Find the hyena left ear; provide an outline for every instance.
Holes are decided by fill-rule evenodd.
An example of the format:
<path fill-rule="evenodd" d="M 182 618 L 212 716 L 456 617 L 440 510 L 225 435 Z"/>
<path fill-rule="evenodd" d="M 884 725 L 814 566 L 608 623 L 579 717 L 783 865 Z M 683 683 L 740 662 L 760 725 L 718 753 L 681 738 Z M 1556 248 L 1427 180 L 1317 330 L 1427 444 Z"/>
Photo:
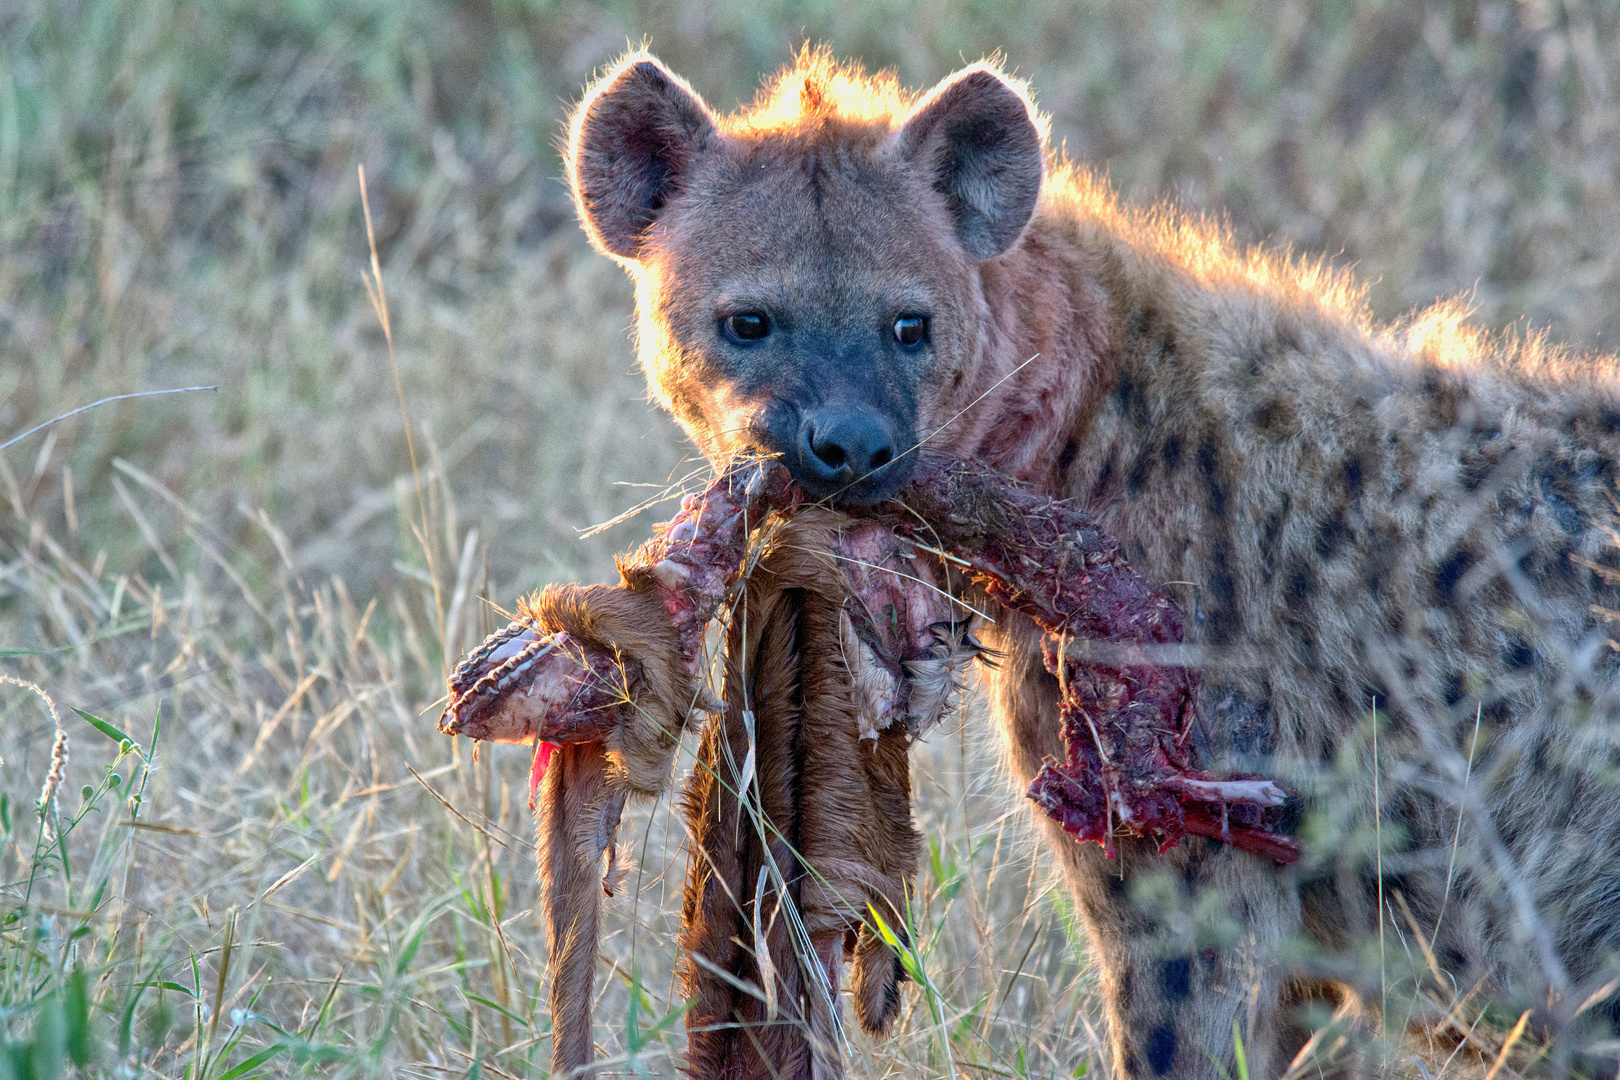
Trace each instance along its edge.
<path fill-rule="evenodd" d="M 579 217 L 592 243 L 606 254 L 632 262 L 640 256 L 647 231 L 686 170 L 716 132 L 709 108 L 682 80 L 645 51 L 627 56 L 593 85 L 575 111 L 570 124 L 566 148 L 568 178 Z"/>
<path fill-rule="evenodd" d="M 988 66 L 977 66 L 948 77 L 925 96 L 905 122 L 898 135 L 902 151 L 933 173 L 934 185 L 946 198 L 961 242 L 970 256 L 980 261 L 1002 253 L 1017 240 L 1031 216 L 1039 195 L 1044 168 L 1044 137 L 1026 97 Z"/>

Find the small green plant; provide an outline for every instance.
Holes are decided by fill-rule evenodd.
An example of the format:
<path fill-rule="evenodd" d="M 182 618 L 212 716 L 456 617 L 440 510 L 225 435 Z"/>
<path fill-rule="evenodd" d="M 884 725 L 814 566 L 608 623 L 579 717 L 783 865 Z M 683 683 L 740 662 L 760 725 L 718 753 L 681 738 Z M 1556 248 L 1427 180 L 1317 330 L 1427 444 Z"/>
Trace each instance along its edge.
<path fill-rule="evenodd" d="M 23 872 L 0 895 L 0 1067 L 16 1080 L 55 1080 L 71 1065 L 83 1070 L 110 1053 L 99 1030 L 112 1007 L 118 983 L 128 981 L 129 961 L 120 959 L 120 925 L 106 921 L 117 874 L 125 868 L 132 826 L 138 823 L 161 728 L 161 714 L 155 717 L 151 739 L 144 747 L 119 728 L 83 710 L 72 710 L 118 748 L 95 784 L 81 787 L 78 806 L 65 814 L 61 806 L 70 739 L 53 700 L 38 684 L 0 674 L 0 681 L 26 688 L 41 698 L 56 725 L 49 768 L 30 823 L 17 817 L 9 795 L 0 793 L 0 831 Z M 88 863 L 74 866 L 72 837 L 99 818 L 116 826 L 104 829 Z M 113 1056 L 122 1059 L 132 1051 L 133 998 Z M 124 770 L 130 773 L 127 794 Z"/>

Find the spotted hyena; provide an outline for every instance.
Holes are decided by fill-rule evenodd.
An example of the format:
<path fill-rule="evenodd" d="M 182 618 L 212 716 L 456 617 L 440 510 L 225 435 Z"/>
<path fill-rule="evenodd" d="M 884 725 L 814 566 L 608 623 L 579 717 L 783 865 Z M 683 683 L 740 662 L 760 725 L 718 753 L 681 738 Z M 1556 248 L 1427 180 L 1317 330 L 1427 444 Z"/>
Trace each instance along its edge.
<path fill-rule="evenodd" d="M 1530 1009 L 1532 1036 L 1552 1039 L 1554 1065 L 1612 1028 L 1618 1010 L 1602 988 L 1620 969 L 1620 701 L 1604 621 L 1619 605 L 1612 535 L 1620 411 L 1615 359 L 1577 357 L 1538 340 L 1481 335 L 1445 304 L 1388 327 L 1371 321 L 1356 283 L 1318 264 L 1235 250 L 1217 229 L 1168 211 L 1125 208 L 1101 181 L 1046 148 L 1046 128 L 1024 85 L 989 65 L 973 65 L 920 95 L 809 50 L 742 111 L 722 116 L 648 54 L 629 55 L 588 90 L 568 133 L 569 180 L 589 238 L 636 281 L 639 354 L 654 393 L 712 459 L 745 445 L 779 454 L 806 489 L 859 507 L 903 487 L 919 444 L 981 459 L 1045 491 L 1080 501 L 1119 539 L 1136 567 L 1182 604 L 1201 674 L 1205 760 L 1279 778 L 1299 794 L 1293 824 L 1307 855 L 1287 869 L 1198 837 L 1161 856 L 1147 842 L 1122 841 L 1115 861 L 1042 823 L 1080 908 L 1100 972 L 1117 1075 L 1232 1075 L 1237 1021 L 1255 1078 L 1326 1063 L 1342 1030 L 1354 1041 L 1382 1028 L 1393 1037 L 1470 990 L 1510 1020 Z M 1060 748 L 1056 698 L 1034 625 L 1004 612 L 991 642 L 1005 653 L 990 690 L 1016 782 L 1026 783 Z M 1376 1069 L 1375 1049 L 1339 1061 Z"/>

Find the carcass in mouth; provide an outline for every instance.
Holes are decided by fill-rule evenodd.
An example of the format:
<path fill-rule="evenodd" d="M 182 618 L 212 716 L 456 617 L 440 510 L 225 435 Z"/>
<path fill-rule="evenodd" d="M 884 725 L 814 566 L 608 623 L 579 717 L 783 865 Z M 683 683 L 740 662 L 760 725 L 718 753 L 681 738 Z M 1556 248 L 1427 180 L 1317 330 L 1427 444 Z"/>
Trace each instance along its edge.
<path fill-rule="evenodd" d="M 1046 631 L 1046 665 L 1059 679 L 1066 760 L 1048 763 L 1030 786 L 1029 796 L 1078 840 L 1097 842 L 1110 852 L 1116 831 L 1154 838 L 1163 851 L 1192 831 L 1283 863 L 1298 857 L 1297 842 L 1277 831 L 1284 791 L 1261 777 L 1218 778 L 1200 769 L 1190 738 L 1197 708 L 1197 674 L 1192 668 L 1161 663 L 1153 650 L 1182 643 L 1183 627 L 1175 608 L 1132 570 L 1114 542 L 1078 506 L 1037 495 L 973 463 L 926 460 L 902 496 L 848 518 L 805 506 L 804 496 L 777 462 L 756 459 L 735 464 L 620 566 L 619 586 L 551 586 L 524 604 L 518 620 L 486 641 L 455 670 L 440 730 L 498 742 L 537 742 L 532 785 L 547 777 L 539 808 L 553 979 L 554 1070 L 583 1071 L 591 1065 L 589 1008 L 597 887 L 581 865 L 599 869 L 627 794 L 659 794 L 667 782 L 680 735 L 694 711 L 714 710 L 725 733 L 706 737 L 706 752 L 718 753 L 751 712 L 731 687 L 749 684 L 747 637 L 729 636 L 727 701 L 715 702 L 705 689 L 707 624 L 772 545 L 793 542 L 835 572 L 804 593 L 835 597 L 829 616 L 822 601 L 781 607 L 798 628 L 794 655 L 816 650 L 816 689 L 799 691 L 802 702 L 822 698 L 873 756 L 903 729 L 907 741 L 941 716 L 976 645 L 970 632 L 973 609 L 952 594 L 967 579 L 998 605 L 1027 615 Z M 785 901 L 783 861 L 813 873 L 812 851 L 783 856 L 758 836 L 778 872 L 728 885 L 730 904 L 750 895 L 754 914 Z M 829 929 L 808 944 L 832 986 L 858 907 L 828 900 Z M 777 809 L 795 822 L 816 818 L 837 786 L 823 777 Z M 698 1075 L 746 1076 L 734 1046 Z M 805 517 L 804 528 L 773 528 L 768 542 L 755 535 L 774 515 Z M 564 774 L 543 770 L 546 743 L 564 745 Z M 904 880 L 906 859 L 896 857 L 888 879 Z M 822 1076 L 837 1065 L 807 1051 Z M 1086 656 L 1071 641 L 1107 647 Z M 573 852 L 562 873 L 554 852 Z M 757 729 L 749 739 L 781 739 Z"/>

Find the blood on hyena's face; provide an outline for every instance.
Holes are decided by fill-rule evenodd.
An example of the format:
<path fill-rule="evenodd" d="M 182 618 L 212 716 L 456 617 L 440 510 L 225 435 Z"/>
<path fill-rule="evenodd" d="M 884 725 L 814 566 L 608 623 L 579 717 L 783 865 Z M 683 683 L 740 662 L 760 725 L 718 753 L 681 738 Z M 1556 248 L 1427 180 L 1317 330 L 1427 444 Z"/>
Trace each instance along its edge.
<path fill-rule="evenodd" d="M 908 111 L 872 108 L 852 116 L 847 103 L 828 101 L 840 73 L 829 65 L 815 86 L 808 75 L 784 110 L 782 86 L 753 111 L 718 119 L 685 87 L 650 59 L 632 59 L 604 78 L 582 104 L 570 134 L 570 176 L 583 221 L 595 244 L 627 267 L 637 282 L 639 351 L 654 392 L 713 460 L 746 447 L 778 455 L 811 494 L 856 504 L 882 500 L 907 482 L 919 442 L 942 424 L 977 352 L 981 312 L 976 260 L 996 255 L 1017 237 L 1034 206 L 1042 164 L 1040 139 L 1021 96 L 990 74 L 969 72 Z"/>

